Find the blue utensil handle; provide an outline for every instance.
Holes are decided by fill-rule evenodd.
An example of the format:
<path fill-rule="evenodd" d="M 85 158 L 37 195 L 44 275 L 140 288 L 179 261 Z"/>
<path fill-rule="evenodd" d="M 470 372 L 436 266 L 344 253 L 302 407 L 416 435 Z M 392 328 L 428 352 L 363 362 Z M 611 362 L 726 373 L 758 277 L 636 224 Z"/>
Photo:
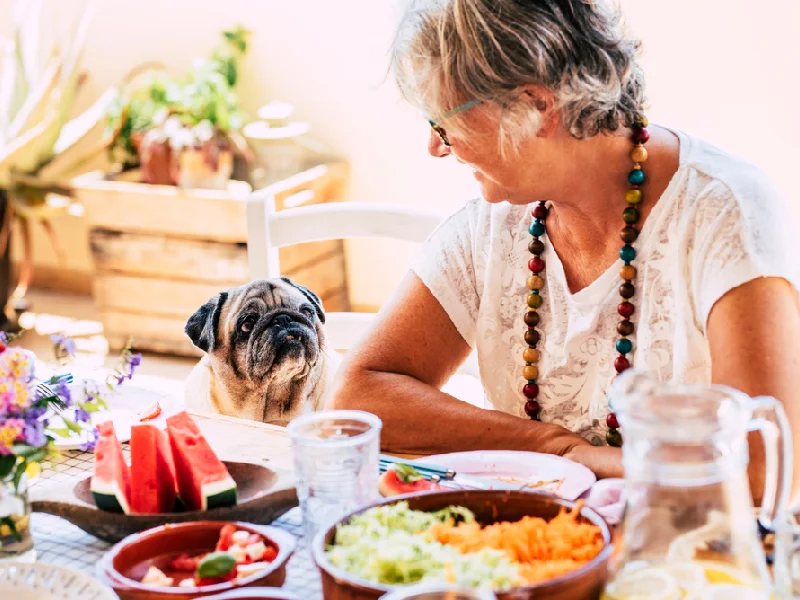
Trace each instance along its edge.
<path fill-rule="evenodd" d="M 438 476 L 443 479 L 451 479 L 455 476 L 455 472 L 453 470 L 442 467 L 400 459 L 386 455 L 380 455 L 380 461 L 381 465 L 386 465 L 399 464 L 409 466 L 423 473 L 427 473 Z"/>

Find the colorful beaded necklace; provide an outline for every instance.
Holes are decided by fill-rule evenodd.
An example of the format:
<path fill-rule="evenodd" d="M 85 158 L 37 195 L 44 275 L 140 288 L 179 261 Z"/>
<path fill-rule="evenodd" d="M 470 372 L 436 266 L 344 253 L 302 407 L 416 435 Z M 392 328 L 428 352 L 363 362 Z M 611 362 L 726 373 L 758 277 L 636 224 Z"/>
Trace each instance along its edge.
<path fill-rule="evenodd" d="M 634 147 L 630 155 L 634 165 L 627 177 L 631 187 L 625 194 L 627 205 L 622 214 L 624 225 L 619 234 L 624 243 L 619 255 L 624 264 L 620 270 L 620 276 L 623 281 L 618 290 L 622 300 L 616 309 L 621 318 L 616 328 L 619 335 L 615 342 L 615 349 L 618 354 L 613 364 L 618 374 L 631 367 L 631 361 L 628 357 L 634 347 L 630 338 L 634 332 L 634 323 L 630 320 L 635 310 L 631 300 L 635 293 L 634 281 L 637 271 L 631 263 L 637 255 L 633 245 L 639 234 L 637 227 L 641 215 L 637 206 L 642 202 L 643 196 L 640 187 L 646 179 L 641 165 L 647 160 L 647 151 L 643 145 L 649 140 L 647 119 L 642 116 L 633 126 L 633 137 Z M 549 211 L 545 202 L 538 202 L 532 210 L 533 220 L 528 229 L 532 239 L 527 248 L 533 256 L 527 263 L 531 274 L 526 284 L 530 291 L 527 297 L 527 310 L 524 316 L 526 328 L 524 339 L 528 346 L 523 352 L 524 363 L 523 376 L 526 381 L 521 392 L 526 399 L 525 412 L 532 420 L 539 420 L 540 405 L 537 399 L 539 392 L 538 380 L 539 372 L 537 365 L 540 356 L 537 346 L 541 337 L 537 328 L 541 319 L 536 309 L 541 308 L 544 279 L 541 275 L 545 268 L 545 262 L 541 256 L 544 251 L 544 243 L 541 238 L 546 232 L 546 220 Z M 612 411 L 606 418 L 607 429 L 606 440 L 609 446 L 621 447 L 623 442 L 616 416 Z"/>

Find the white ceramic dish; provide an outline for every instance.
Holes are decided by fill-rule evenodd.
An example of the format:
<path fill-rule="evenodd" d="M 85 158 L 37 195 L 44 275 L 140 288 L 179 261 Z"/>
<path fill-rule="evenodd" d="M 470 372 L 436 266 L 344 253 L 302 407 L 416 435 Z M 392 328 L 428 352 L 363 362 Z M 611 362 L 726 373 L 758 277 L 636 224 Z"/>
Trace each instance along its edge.
<path fill-rule="evenodd" d="M 39 563 L 30 564 L 11 562 L 6 563 L 0 562 L 0 598 L 18 600 L 117 600 L 117 596 L 112 590 L 91 577 L 74 571 Z"/>
<path fill-rule="evenodd" d="M 161 429 L 166 429 L 166 418 L 184 409 L 181 403 L 171 396 L 158 391 L 133 385 L 127 382 L 113 390 L 108 390 L 104 382 L 93 382 L 102 393 L 109 410 L 91 413 L 93 425 L 112 420 L 118 439 L 122 442 L 130 441 L 131 427 L 141 422 L 141 417 L 158 402 L 161 408 L 159 417 L 146 421 Z M 79 449 L 88 439 L 87 435 L 73 435 L 69 437 L 57 437 L 53 443 L 61 450 Z M 84 397 L 84 380 L 74 382 L 69 386 L 74 401 L 82 401 Z M 58 416 L 51 418 L 51 426 L 59 428 Z"/>
<path fill-rule="evenodd" d="M 531 489 L 544 490 L 566 500 L 575 500 L 590 488 L 596 481 L 594 473 L 584 466 L 559 456 L 529 452 L 507 451 L 473 451 L 429 456 L 419 461 L 430 465 L 446 467 L 459 473 L 472 475 L 509 482 L 519 482 L 521 486 L 527 483 L 531 484 Z"/>

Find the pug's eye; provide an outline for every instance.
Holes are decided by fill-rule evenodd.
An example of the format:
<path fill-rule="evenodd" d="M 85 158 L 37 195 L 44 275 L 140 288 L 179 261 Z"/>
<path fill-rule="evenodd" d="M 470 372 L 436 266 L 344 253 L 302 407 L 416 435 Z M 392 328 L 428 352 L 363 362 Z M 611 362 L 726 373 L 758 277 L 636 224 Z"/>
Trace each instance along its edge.
<path fill-rule="evenodd" d="M 316 314 L 315 310 L 311 307 L 307 305 L 305 305 L 301 307 L 300 311 L 306 316 L 312 319 Z"/>
<path fill-rule="evenodd" d="M 253 329 L 256 322 L 256 317 L 253 315 L 247 315 L 241 322 L 239 326 L 239 331 L 244 334 L 248 334 L 252 332 Z"/>

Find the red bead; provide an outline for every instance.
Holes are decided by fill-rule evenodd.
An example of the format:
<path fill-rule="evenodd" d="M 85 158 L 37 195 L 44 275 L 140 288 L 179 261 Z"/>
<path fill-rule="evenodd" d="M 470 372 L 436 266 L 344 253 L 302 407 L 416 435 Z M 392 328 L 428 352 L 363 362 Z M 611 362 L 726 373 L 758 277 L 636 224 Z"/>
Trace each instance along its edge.
<path fill-rule="evenodd" d="M 629 302 L 625 302 L 618 305 L 618 314 L 625 318 L 629 318 L 633 315 L 634 311 L 634 305 Z"/>
<path fill-rule="evenodd" d="M 613 429 L 619 429 L 619 424 L 617 419 L 614 413 L 608 413 L 606 423 L 608 428 Z"/>
<path fill-rule="evenodd" d="M 528 267 L 530 271 L 534 273 L 538 273 L 545 269 L 545 265 L 544 261 L 539 257 L 532 257 L 528 262 Z"/>
<path fill-rule="evenodd" d="M 532 418 L 536 418 L 540 410 L 540 406 L 538 402 L 534 400 L 531 400 L 526 403 L 524 408 L 527 415 Z"/>
<path fill-rule="evenodd" d="M 650 138 L 649 133 L 647 129 L 642 127 L 643 128 L 634 128 L 633 137 L 634 142 L 643 144 L 647 142 Z"/>
<path fill-rule="evenodd" d="M 620 355 L 615 359 L 614 364 L 617 373 L 621 373 L 631 367 L 629 360 L 624 356 Z"/>
<path fill-rule="evenodd" d="M 547 218 L 549 212 L 547 208 L 544 204 L 537 204 L 532 211 L 532 215 L 536 218 L 543 220 Z"/>
<path fill-rule="evenodd" d="M 532 400 L 538 397 L 539 392 L 539 388 L 537 384 L 533 383 L 526 383 L 523 388 L 523 395 L 527 398 Z"/>
<path fill-rule="evenodd" d="M 631 184 L 631 189 L 635 190 L 638 189 L 639 189 L 639 185 L 634 185 L 636 184 L 632 185 Z"/>

